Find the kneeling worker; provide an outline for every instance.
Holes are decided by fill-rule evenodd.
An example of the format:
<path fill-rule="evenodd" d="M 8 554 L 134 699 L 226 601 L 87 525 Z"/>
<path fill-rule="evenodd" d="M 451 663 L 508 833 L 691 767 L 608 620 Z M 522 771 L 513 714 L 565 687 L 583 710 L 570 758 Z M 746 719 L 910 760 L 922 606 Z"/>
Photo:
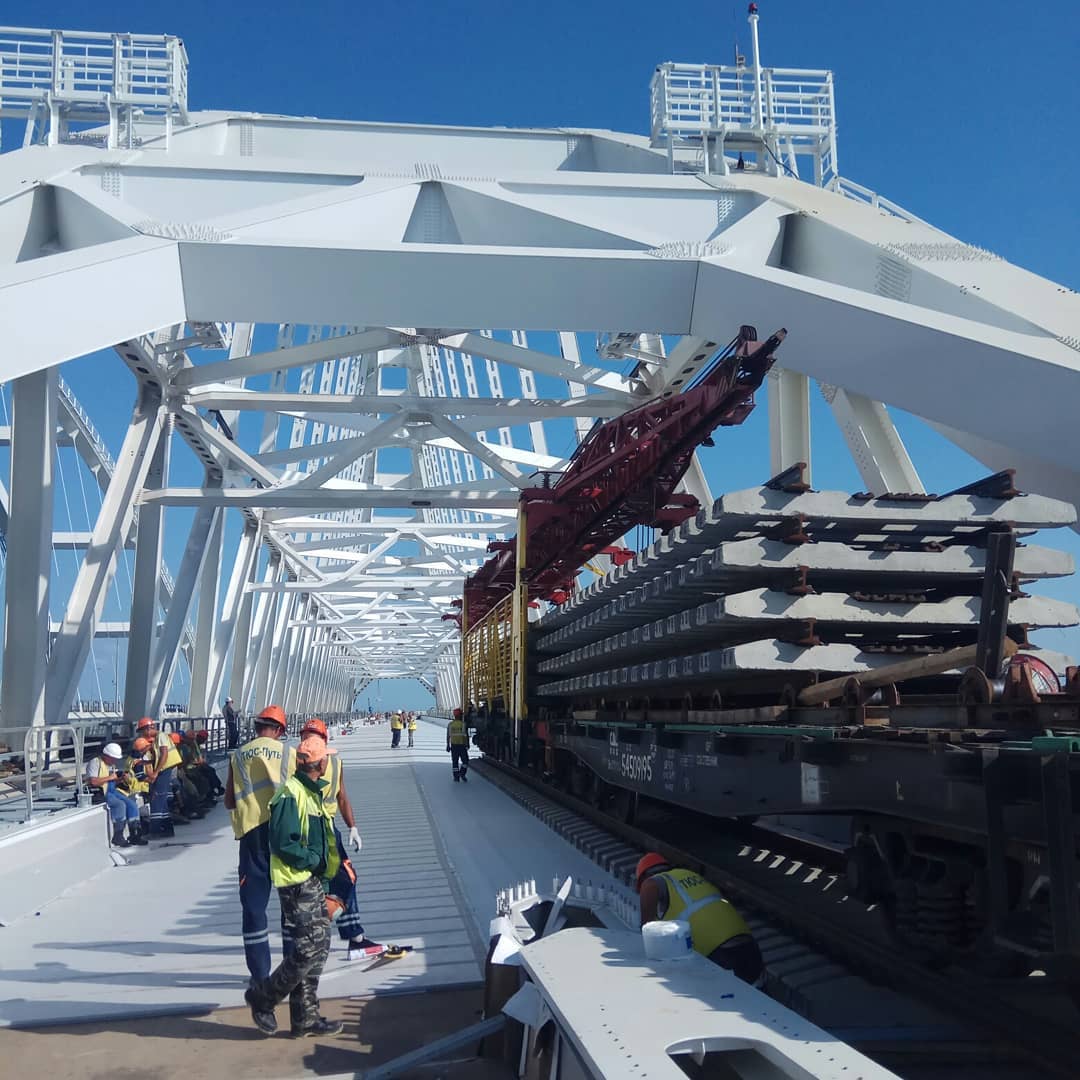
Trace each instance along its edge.
<path fill-rule="evenodd" d="M 269 838 L 271 857 L 271 880 L 278 891 L 284 930 L 292 939 L 292 949 L 267 979 L 255 981 L 244 995 L 256 1026 L 267 1035 L 277 1031 L 274 1007 L 288 996 L 292 1036 L 339 1035 L 344 1025 L 319 1016 L 318 983 L 330 946 L 330 922 L 326 905 L 326 887 L 338 871 L 339 855 L 320 783 L 327 767 L 328 751 L 325 740 L 316 735 L 307 735 L 296 750 L 296 772 L 271 799 Z"/>
<path fill-rule="evenodd" d="M 638 861 L 636 873 L 636 885 L 639 896 L 641 926 L 650 921 L 682 919 L 690 924 L 693 946 L 696 951 L 751 985 L 763 985 L 765 972 L 760 950 L 747 925 L 734 906 L 711 883 L 692 871 L 673 868 L 659 853 L 648 853 Z"/>

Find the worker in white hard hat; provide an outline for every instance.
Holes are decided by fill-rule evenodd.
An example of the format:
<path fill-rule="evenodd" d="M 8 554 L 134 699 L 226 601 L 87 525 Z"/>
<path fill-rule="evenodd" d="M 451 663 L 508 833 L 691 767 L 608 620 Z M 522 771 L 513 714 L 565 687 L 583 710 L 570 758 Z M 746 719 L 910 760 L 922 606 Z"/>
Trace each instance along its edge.
<path fill-rule="evenodd" d="M 107 807 L 112 821 L 112 846 L 127 847 L 134 845 L 146 845 L 149 841 L 142 835 L 138 802 L 126 789 L 127 774 L 123 773 L 121 763 L 123 751 L 117 743 L 109 742 L 102 749 L 100 755 L 93 758 L 86 764 L 85 775 L 87 784 L 95 795 L 100 795 Z M 129 838 L 124 838 L 126 824 Z"/>
<path fill-rule="evenodd" d="M 234 705 L 232 696 L 226 698 L 223 709 L 223 714 L 226 727 L 227 739 L 226 748 L 231 751 L 239 746 L 239 717 Z"/>

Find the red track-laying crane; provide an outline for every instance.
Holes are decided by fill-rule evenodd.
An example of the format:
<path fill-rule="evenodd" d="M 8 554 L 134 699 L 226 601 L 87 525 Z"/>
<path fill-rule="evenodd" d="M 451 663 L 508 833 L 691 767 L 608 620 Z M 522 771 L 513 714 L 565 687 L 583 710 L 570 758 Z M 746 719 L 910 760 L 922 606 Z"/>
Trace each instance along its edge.
<path fill-rule="evenodd" d="M 593 428 L 553 484 L 545 473 L 543 486 L 522 490 L 521 500 L 526 526 L 525 565 L 523 572 L 530 598 L 552 599 L 570 592 L 579 569 L 638 524 L 668 532 L 695 514 L 700 506 L 692 495 L 674 492 L 698 446 L 707 442 L 715 427 L 739 425 L 754 408 L 754 395 L 774 361 L 774 352 L 787 334 L 782 328 L 760 344 L 754 327 L 742 325 L 738 335 L 704 374 L 683 393 L 654 400 Z M 517 540 L 490 543 L 488 550 L 496 553 L 465 584 L 465 602 L 470 627 L 515 588 Z"/>

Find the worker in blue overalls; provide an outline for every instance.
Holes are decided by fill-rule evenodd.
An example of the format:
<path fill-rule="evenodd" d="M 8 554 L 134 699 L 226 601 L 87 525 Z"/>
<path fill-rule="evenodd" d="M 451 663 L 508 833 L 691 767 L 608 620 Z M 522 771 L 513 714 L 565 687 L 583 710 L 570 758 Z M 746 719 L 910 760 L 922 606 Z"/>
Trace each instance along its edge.
<path fill-rule="evenodd" d="M 235 837 L 239 842 L 238 873 L 245 958 L 252 981 L 267 980 L 271 971 L 269 938 L 266 911 L 271 889 L 269 835 L 270 801 L 295 770 L 295 751 L 283 743 L 286 731 L 286 716 L 277 704 L 265 708 L 254 721 L 255 737 L 230 753 L 224 803 L 230 813 Z"/>

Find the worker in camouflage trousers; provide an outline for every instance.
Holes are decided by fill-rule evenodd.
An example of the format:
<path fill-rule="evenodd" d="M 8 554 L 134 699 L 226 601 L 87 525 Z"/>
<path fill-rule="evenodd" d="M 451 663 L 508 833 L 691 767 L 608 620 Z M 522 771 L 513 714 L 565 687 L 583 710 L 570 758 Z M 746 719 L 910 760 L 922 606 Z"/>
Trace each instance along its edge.
<path fill-rule="evenodd" d="M 283 931 L 290 939 L 293 947 L 267 979 L 254 979 L 245 996 L 257 1028 L 268 1035 L 277 1031 L 274 1007 L 288 996 L 290 1005 L 291 1034 L 295 1037 L 337 1035 L 343 1030 L 341 1023 L 319 1016 L 318 983 L 330 948 L 330 921 L 326 904 L 326 885 L 335 878 L 340 862 L 332 822 L 325 808 L 320 781 L 326 771 L 329 751 L 325 740 L 317 735 L 307 735 L 296 750 L 296 771 L 270 800 L 269 840 L 271 881 L 278 891 Z"/>

